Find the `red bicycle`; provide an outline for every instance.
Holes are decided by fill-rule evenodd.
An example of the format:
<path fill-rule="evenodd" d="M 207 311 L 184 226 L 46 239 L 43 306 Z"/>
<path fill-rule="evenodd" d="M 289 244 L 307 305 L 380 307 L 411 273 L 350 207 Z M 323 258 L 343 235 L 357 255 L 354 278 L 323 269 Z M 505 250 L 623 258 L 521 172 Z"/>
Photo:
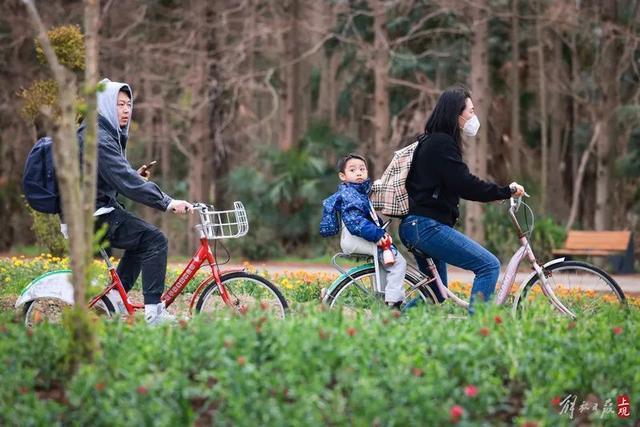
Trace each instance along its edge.
<path fill-rule="evenodd" d="M 202 267 L 208 266 L 211 271 L 210 275 L 200 282 L 191 298 L 189 306 L 189 315 L 195 309 L 196 313 L 216 312 L 228 307 L 241 313 L 253 308 L 268 312 L 277 317 L 283 318 L 287 311 L 288 305 L 280 290 L 265 278 L 242 269 L 220 270 L 215 254 L 215 242 L 213 253 L 208 240 L 213 240 L 242 237 L 248 233 L 248 221 L 245 209 L 241 202 L 235 201 L 233 210 L 216 211 L 213 206 L 200 203 L 192 204 L 200 216 L 200 224 L 194 226 L 200 241 L 198 249 L 180 275 L 160 298 L 168 308 L 184 290 Z M 70 270 L 57 270 L 43 275 L 32 281 L 23 291 L 16 303 L 16 308 L 23 310 L 26 326 L 31 326 L 44 320 L 57 322 L 65 306 L 74 304 Z M 110 282 L 103 290 L 89 302 L 89 308 L 108 317 L 119 315 L 133 315 L 136 310 L 144 309 L 144 305 L 130 301 L 115 268 L 104 250 L 100 251 L 107 265 Z"/>

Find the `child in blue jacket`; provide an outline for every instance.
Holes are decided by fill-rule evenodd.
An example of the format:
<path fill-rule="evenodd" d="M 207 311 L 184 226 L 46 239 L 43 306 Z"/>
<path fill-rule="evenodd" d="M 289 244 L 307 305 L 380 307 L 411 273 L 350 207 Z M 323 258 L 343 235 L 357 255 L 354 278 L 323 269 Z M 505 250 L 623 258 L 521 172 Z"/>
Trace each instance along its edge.
<path fill-rule="evenodd" d="M 371 188 L 371 182 L 368 176 L 367 164 L 363 157 L 355 154 L 349 154 L 339 160 L 338 165 L 339 178 L 341 182 L 336 193 L 323 201 L 323 215 L 320 227 L 320 234 L 324 237 L 336 235 L 342 226 L 341 245 L 343 252 L 374 255 L 379 257 L 381 266 L 386 273 L 385 301 L 388 305 L 399 308 L 404 298 L 404 290 L 403 283 L 406 270 L 406 262 L 402 255 L 392 246 L 396 261 L 391 265 L 384 265 L 380 248 L 387 239 L 392 239 L 381 227 L 381 223 L 371 203 L 368 195 Z"/>

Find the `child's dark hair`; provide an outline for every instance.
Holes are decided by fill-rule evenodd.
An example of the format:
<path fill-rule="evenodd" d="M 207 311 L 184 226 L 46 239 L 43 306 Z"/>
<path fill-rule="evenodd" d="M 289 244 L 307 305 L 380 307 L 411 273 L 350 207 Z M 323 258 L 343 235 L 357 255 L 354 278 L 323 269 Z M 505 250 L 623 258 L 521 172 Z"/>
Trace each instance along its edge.
<path fill-rule="evenodd" d="M 364 162 L 366 167 L 367 166 L 367 162 L 365 158 L 363 156 L 353 153 L 351 153 L 339 159 L 337 163 L 337 168 L 338 172 L 343 173 L 345 172 L 346 165 L 349 160 L 354 159 L 358 159 Z"/>

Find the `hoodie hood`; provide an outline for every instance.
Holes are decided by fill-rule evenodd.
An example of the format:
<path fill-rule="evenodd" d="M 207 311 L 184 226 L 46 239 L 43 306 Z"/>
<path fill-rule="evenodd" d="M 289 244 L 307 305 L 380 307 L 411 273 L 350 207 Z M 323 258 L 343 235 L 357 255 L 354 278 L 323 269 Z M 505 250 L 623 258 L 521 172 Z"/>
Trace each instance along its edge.
<path fill-rule="evenodd" d="M 117 97 L 121 89 L 126 89 L 131 97 L 131 114 L 133 109 L 133 94 L 129 84 L 112 81 L 106 78 L 98 82 L 105 85 L 105 89 L 97 94 L 97 108 L 98 114 L 102 116 L 113 128 L 117 130 L 118 134 L 123 134 L 127 137 L 131 121 L 131 115 L 125 128 L 120 128 L 117 113 Z"/>

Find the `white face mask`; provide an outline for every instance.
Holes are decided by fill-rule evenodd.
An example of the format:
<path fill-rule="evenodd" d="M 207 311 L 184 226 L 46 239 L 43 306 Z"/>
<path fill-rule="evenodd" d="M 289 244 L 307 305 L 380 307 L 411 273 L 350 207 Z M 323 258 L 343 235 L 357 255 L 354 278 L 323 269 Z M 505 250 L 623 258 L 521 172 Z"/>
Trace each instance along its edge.
<path fill-rule="evenodd" d="M 463 127 L 463 134 L 470 137 L 474 137 L 477 133 L 479 129 L 480 125 L 480 123 L 476 115 L 475 114 L 469 119 L 468 119 Z"/>

